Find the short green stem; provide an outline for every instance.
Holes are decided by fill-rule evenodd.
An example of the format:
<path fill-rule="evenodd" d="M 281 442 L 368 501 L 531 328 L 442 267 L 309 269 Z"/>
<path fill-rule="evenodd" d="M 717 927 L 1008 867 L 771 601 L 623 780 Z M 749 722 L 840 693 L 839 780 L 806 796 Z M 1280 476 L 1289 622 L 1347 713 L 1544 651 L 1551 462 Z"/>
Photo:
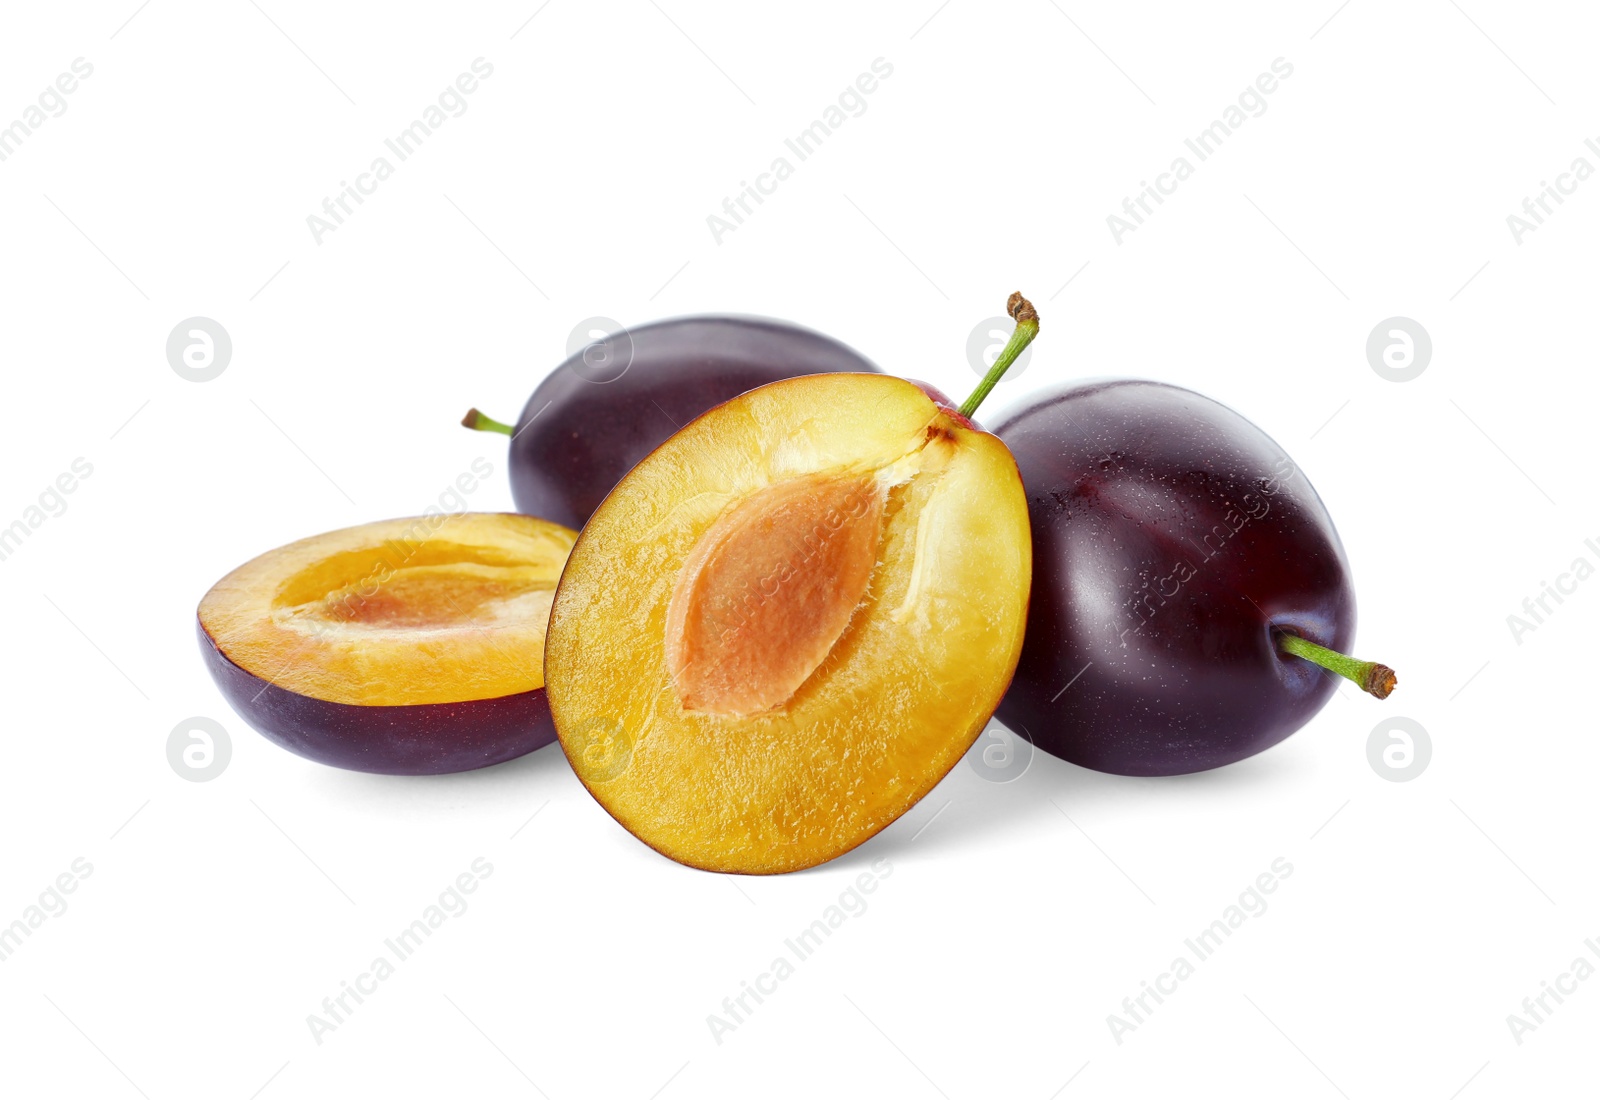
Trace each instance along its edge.
<path fill-rule="evenodd" d="M 1378 662 L 1362 661 L 1319 645 L 1295 634 L 1279 631 L 1277 635 L 1277 645 L 1284 652 L 1310 661 L 1318 666 L 1348 679 L 1379 699 L 1386 698 L 1396 686 L 1397 680 L 1394 670 Z"/>
<path fill-rule="evenodd" d="M 471 408 L 461 422 L 463 426 L 473 430 L 499 432 L 508 436 L 513 436 L 515 431 L 511 426 L 495 420 L 485 415 L 475 408 Z"/>
<path fill-rule="evenodd" d="M 1013 292 L 1007 303 L 1008 314 L 1016 321 L 1016 327 L 993 365 L 959 409 L 961 415 L 970 418 L 1011 366 L 1039 332 L 1039 318 L 1031 303 L 1018 292 Z"/>

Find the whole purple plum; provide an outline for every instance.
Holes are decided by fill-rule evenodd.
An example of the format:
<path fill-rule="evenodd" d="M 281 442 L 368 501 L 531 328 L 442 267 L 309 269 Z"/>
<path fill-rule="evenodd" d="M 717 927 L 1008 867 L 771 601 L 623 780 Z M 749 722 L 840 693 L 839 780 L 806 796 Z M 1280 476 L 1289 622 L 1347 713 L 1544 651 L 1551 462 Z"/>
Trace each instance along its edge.
<path fill-rule="evenodd" d="M 1071 762 L 1106 772 L 1147 776 L 1189 773 L 1226 765 L 1267 749 L 1300 728 L 1325 704 L 1341 674 L 1382 699 L 1395 686 L 1392 669 L 1344 656 L 1354 637 L 1356 605 L 1344 549 L 1323 503 L 1296 464 L 1267 435 L 1231 409 L 1192 391 L 1151 381 L 1115 380 L 1080 384 L 1038 395 L 993 428 L 1017 459 L 1028 497 L 1036 576 L 1023 654 L 998 716 L 1040 747 Z"/>

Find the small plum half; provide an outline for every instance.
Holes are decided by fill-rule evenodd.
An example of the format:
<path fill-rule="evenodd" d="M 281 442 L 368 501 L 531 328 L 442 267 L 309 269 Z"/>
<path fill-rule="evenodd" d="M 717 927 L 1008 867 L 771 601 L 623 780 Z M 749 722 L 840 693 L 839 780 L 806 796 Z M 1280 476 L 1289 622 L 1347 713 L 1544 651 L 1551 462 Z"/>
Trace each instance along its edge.
<path fill-rule="evenodd" d="M 553 590 L 576 536 L 570 529 L 532 517 L 507 514 L 440 514 L 371 523 L 303 539 L 250 560 L 216 583 L 198 605 L 201 650 L 214 681 L 239 715 L 270 740 L 313 761 L 357 771 L 412 775 L 457 772 L 496 764 L 530 752 L 556 739 L 543 680 L 543 648 Z"/>
<path fill-rule="evenodd" d="M 1032 566 L 1026 501 L 1015 463 L 1002 443 L 906 380 L 876 374 L 826 374 L 774 382 L 713 408 L 664 442 L 619 483 L 584 527 L 556 592 L 546 650 L 546 679 L 558 733 L 576 774 L 613 817 L 647 845 L 679 862 L 712 871 L 766 874 L 818 865 L 865 841 L 909 809 L 945 775 L 974 741 L 1005 691 L 1021 650 Z"/>

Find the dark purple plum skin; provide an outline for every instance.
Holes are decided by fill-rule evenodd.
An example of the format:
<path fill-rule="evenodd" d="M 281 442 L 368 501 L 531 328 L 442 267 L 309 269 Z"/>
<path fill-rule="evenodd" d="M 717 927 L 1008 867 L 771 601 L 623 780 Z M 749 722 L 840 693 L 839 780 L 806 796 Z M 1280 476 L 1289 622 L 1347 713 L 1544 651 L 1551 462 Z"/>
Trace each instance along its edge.
<path fill-rule="evenodd" d="M 197 621 L 200 645 L 209 673 L 233 709 L 265 738 L 309 760 L 349 770 L 390 775 L 427 775 L 453 773 L 483 768 L 519 757 L 558 740 L 544 688 L 497 698 L 445 703 L 396 706 L 359 706 L 322 700 L 292 692 L 243 669 L 227 657 Z"/>
<path fill-rule="evenodd" d="M 622 477 L 681 427 L 713 407 L 761 385 L 800 375 L 843 372 L 880 373 L 875 365 L 843 343 L 808 329 L 776 320 L 735 316 L 691 316 L 652 323 L 626 330 L 633 351 L 627 370 L 612 381 L 596 381 L 583 367 L 580 353 L 568 359 L 535 388 L 518 421 L 508 454 L 512 492 L 518 510 L 578 530 Z M 626 347 L 614 336 L 613 347 Z"/>
<path fill-rule="evenodd" d="M 1005 416 L 994 431 L 1014 452 L 1028 496 L 1035 577 L 1023 651 L 1012 686 L 997 712 L 1002 721 L 1054 755 L 1095 770 L 1134 776 L 1176 775 L 1216 768 L 1259 753 L 1291 735 L 1321 708 L 1335 689 L 1335 676 L 1275 648 L 1275 630 L 1294 632 L 1329 648 L 1348 653 L 1355 630 L 1355 599 L 1343 547 L 1321 499 L 1284 451 L 1254 425 L 1224 405 L 1186 389 L 1149 381 L 1113 380 L 1079 384 L 1039 395 Z"/>

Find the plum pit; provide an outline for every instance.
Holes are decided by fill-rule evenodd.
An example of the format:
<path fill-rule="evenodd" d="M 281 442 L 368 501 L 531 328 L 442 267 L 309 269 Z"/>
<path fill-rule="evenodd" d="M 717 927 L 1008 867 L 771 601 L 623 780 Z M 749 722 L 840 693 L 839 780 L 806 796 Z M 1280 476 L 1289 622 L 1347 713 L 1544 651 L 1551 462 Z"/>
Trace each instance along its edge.
<path fill-rule="evenodd" d="M 824 661 L 846 629 L 867 590 L 877 561 L 886 491 L 875 476 L 819 473 L 782 480 L 729 507 L 700 537 L 680 571 L 667 610 L 665 652 L 666 665 L 684 710 L 724 717 L 747 717 L 781 708 Z"/>

